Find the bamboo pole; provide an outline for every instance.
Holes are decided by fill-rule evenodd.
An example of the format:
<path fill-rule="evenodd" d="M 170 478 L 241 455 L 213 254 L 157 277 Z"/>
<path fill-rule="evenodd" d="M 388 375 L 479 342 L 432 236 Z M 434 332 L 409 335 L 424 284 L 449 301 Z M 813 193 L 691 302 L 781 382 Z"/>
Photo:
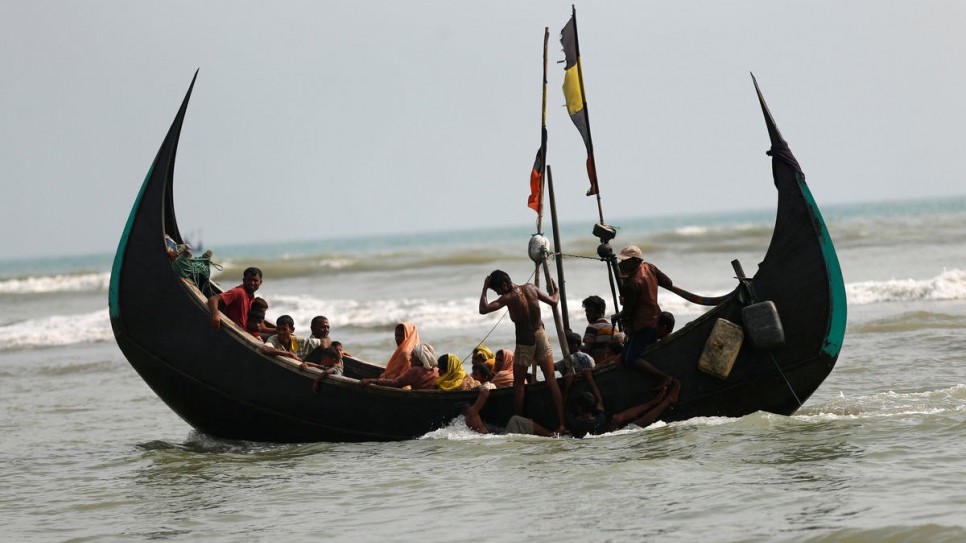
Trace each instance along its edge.
<path fill-rule="evenodd" d="M 563 314 L 563 321 L 564 329 L 570 329 L 568 308 L 566 298 L 566 283 L 564 278 L 563 265 L 563 259 L 559 256 L 562 252 L 559 230 L 551 168 L 548 164 L 546 167 L 551 213 L 554 248 L 554 252 L 558 255 L 556 258 L 557 276 L 558 287 L 560 291 L 560 301 Z"/>
<path fill-rule="evenodd" d="M 546 169 L 546 146 L 544 143 L 544 133 L 546 129 L 546 117 L 548 66 L 548 55 L 549 27 L 545 27 L 545 32 L 543 50 L 542 106 L 541 127 L 541 137 L 542 171 L 540 173 L 540 181 L 541 185 L 539 190 L 540 198 L 538 206 L 537 233 L 543 234 L 543 223 L 544 201 L 543 196 L 545 183 L 544 178 L 544 173 Z M 539 264 L 535 262 L 534 284 L 539 287 L 540 283 Z"/>
<path fill-rule="evenodd" d="M 559 304 L 552 305 L 552 307 L 555 326 L 563 355 L 563 360 L 570 356 L 569 347 L 567 343 L 565 329 L 560 314 Z M 542 265 L 548 286 L 551 285 L 551 276 L 549 266 L 545 257 L 542 261 Z"/>

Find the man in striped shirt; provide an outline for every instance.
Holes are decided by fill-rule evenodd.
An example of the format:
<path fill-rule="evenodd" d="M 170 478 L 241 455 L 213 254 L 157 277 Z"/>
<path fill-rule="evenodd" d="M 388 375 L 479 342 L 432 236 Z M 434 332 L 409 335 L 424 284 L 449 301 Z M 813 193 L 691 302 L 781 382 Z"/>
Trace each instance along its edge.
<path fill-rule="evenodd" d="M 584 299 L 582 303 L 588 323 L 583 339 L 583 351 L 590 355 L 595 361 L 603 359 L 607 345 L 613 338 L 613 325 L 605 318 L 606 308 L 606 302 L 599 296 L 593 295 Z"/>

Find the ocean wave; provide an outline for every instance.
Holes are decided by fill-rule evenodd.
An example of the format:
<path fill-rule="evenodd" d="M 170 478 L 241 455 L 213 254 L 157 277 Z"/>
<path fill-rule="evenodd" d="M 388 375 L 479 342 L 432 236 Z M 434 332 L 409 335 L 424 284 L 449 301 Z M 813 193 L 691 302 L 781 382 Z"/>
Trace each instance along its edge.
<path fill-rule="evenodd" d="M 213 271 L 213 277 L 223 276 L 239 279 L 245 267 L 254 266 L 262 270 L 266 279 L 337 276 L 343 274 L 390 271 L 420 270 L 428 268 L 474 266 L 489 267 L 494 263 L 516 263 L 530 260 L 526 252 L 530 235 L 521 230 L 511 237 L 498 231 L 495 239 L 487 239 L 478 232 L 457 232 L 443 243 L 438 237 L 426 238 L 402 235 L 395 239 L 385 238 L 360 239 L 357 246 L 329 246 L 323 243 L 281 245 L 277 247 L 251 247 L 244 251 L 228 249 L 222 256 L 216 251 L 212 260 L 225 268 L 221 273 Z M 773 231 L 773 224 L 742 223 L 706 226 L 696 223 L 672 225 L 653 231 L 638 231 L 633 228 L 621 233 L 621 243 L 614 242 L 616 251 L 623 244 L 636 244 L 647 254 L 686 253 L 729 254 L 751 251 L 762 252 L 766 250 Z M 561 249 L 562 254 L 596 259 L 599 240 L 573 230 L 570 235 L 563 238 Z"/>
<path fill-rule="evenodd" d="M 884 317 L 867 322 L 856 323 L 850 327 L 851 332 L 856 333 L 891 334 L 914 331 L 961 330 L 966 328 L 966 322 L 958 315 L 926 311 L 912 311 Z"/>
<path fill-rule="evenodd" d="M 437 298 L 414 296 L 386 299 L 364 300 L 349 298 L 325 299 L 308 295 L 267 295 L 270 318 L 289 313 L 295 321 L 298 333 L 307 332 L 312 318 L 318 315 L 327 315 L 334 330 L 370 332 L 375 331 L 390 331 L 398 322 L 415 322 L 421 331 L 477 331 L 490 328 L 505 318 L 502 311 L 480 316 L 478 309 L 479 297 Z M 55 315 L 28 321 L 14 322 L 0 327 L 0 349 L 6 350 L 109 341 L 113 338 L 107 310 L 100 310 L 92 313 L 77 315 Z M 864 304 L 898 301 L 966 299 L 966 271 L 949 270 L 930 280 L 894 280 L 882 282 L 863 282 L 846 285 L 850 304 Z M 68 276 L 60 280 L 53 276 L 48 281 L 34 281 L 30 291 L 23 280 L 10 280 L 0 283 L 8 290 L 2 292 L 56 292 L 73 289 L 107 289 L 109 273 Z M 913 314 L 905 314 L 896 320 L 859 324 L 872 327 L 871 332 L 889 331 L 893 328 L 960 328 L 958 318 L 932 312 L 920 312 Z M 709 309 L 662 292 L 661 307 L 676 316 L 679 328 Z M 569 316 L 572 327 L 579 329 L 585 323 L 579 297 L 568 297 Z M 548 309 L 543 318 L 549 327 L 552 321 Z M 704 294 L 716 295 L 724 293 L 709 292 Z"/>
<path fill-rule="evenodd" d="M 958 384 L 948 388 L 919 392 L 899 392 L 891 391 L 855 397 L 849 397 L 842 393 L 837 397 L 822 404 L 805 407 L 793 416 L 796 419 L 809 422 L 820 422 L 840 420 L 853 420 L 874 419 L 923 415 L 934 415 L 949 412 L 957 412 L 963 410 L 966 403 L 966 384 Z"/>
<path fill-rule="evenodd" d="M 278 259 L 233 259 L 222 261 L 214 261 L 224 268 L 221 272 L 212 269 L 212 277 L 227 277 L 233 279 L 240 279 L 244 270 L 251 266 L 261 269 L 266 279 L 337 276 L 337 275 L 368 272 L 415 270 L 437 267 L 479 266 L 503 260 L 509 257 L 495 251 L 468 251 L 442 252 L 415 251 L 411 252 L 388 252 L 361 257 L 344 255 L 322 254 L 290 254 Z M 510 256 L 512 260 L 528 260 L 524 246 L 518 255 Z"/>
<path fill-rule="evenodd" d="M 39 294 L 65 292 L 88 292 L 107 291 L 110 280 L 110 273 L 105 271 L 100 273 L 62 274 L 47 276 L 33 276 L 22 278 L 0 280 L 0 294 Z"/>
<path fill-rule="evenodd" d="M 847 284 L 846 289 L 849 304 L 865 304 L 886 302 L 961 300 L 966 299 L 966 271 L 957 269 L 944 271 L 936 277 L 926 280 L 904 279 L 900 280 L 894 279 L 887 281 L 869 281 Z"/>
<path fill-rule="evenodd" d="M 44 318 L 21 321 L 0 327 L 0 350 L 12 350 L 33 348 L 62 346 L 83 343 L 90 343 L 114 340 L 108 312 L 105 308 L 89 314 L 73 315 L 57 315 Z"/>

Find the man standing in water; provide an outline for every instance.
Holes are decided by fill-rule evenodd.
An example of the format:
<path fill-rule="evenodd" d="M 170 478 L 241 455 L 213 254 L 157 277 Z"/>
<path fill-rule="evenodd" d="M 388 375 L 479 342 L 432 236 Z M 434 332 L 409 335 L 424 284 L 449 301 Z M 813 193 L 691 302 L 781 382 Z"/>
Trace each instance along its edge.
<path fill-rule="evenodd" d="M 558 416 L 558 433 L 565 431 L 562 395 L 554 375 L 553 355 L 541 317 L 539 301 L 555 306 L 559 299 L 559 292 L 555 283 L 551 280 L 552 295 L 542 292 L 534 284 L 514 285 L 507 273 L 500 270 L 496 270 L 485 278 L 479 306 L 479 314 L 488 314 L 506 306 L 516 329 L 516 346 L 514 354 L 513 382 L 514 394 L 514 413 L 522 417 L 524 410 L 524 387 L 528 368 L 533 361 L 539 364 L 551 393 Z M 487 302 L 487 292 L 491 287 L 500 297 L 492 302 Z"/>

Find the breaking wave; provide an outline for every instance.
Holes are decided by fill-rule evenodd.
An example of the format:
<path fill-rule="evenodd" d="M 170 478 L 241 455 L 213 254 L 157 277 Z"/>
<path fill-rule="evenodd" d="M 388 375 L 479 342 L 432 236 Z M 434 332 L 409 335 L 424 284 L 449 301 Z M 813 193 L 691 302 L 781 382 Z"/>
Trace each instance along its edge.
<path fill-rule="evenodd" d="M 107 291 L 110 279 L 110 273 L 106 272 L 99 273 L 63 274 L 44 276 L 37 276 L 0 280 L 0 294 L 40 294 L 64 292 L 88 292 Z"/>
<path fill-rule="evenodd" d="M 13 323 L 0 327 L 0 350 L 9 350 L 70 345 L 74 344 L 112 341 L 113 337 L 108 311 L 104 309 L 92 313 L 76 315 L 56 315 L 44 318 L 27 320 Z"/>
<path fill-rule="evenodd" d="M 478 315 L 478 297 L 434 298 L 414 296 L 376 300 L 360 300 L 348 298 L 328 299 L 302 295 L 269 295 L 270 315 L 290 314 L 295 320 L 299 331 L 307 331 L 310 320 L 317 315 L 328 315 L 334 328 L 352 328 L 364 330 L 389 330 L 399 322 L 416 322 L 421 330 L 467 330 L 490 327 L 500 319 L 501 312 L 485 316 Z M 113 337 L 107 309 L 90 313 L 73 315 L 57 315 L 8 323 L 0 327 L 0 351 L 110 341 Z M 966 300 L 966 271 L 954 268 L 927 280 L 899 279 L 850 283 L 846 287 L 849 304 L 856 305 L 896 302 Z M 110 273 L 102 272 L 20 278 L 0 280 L 0 295 L 39 294 L 74 292 L 99 292 L 108 290 Z M 660 305 L 677 316 L 680 327 L 708 309 L 692 304 L 663 291 Z M 571 322 L 583 323 L 583 315 L 579 298 L 568 297 Z M 927 325 L 932 328 L 947 325 L 926 311 Z M 918 326 L 919 318 L 911 319 L 907 316 L 903 318 L 907 325 Z"/>

